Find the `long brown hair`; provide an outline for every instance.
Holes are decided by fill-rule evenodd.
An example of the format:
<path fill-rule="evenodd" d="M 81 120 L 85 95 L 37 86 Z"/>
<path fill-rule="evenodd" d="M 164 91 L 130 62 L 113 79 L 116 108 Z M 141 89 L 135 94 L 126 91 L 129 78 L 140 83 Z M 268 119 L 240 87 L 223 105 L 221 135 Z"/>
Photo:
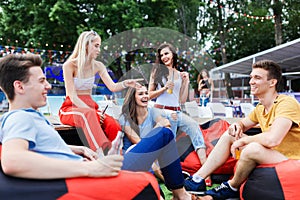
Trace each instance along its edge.
<path fill-rule="evenodd" d="M 164 77 L 166 80 L 169 73 L 169 72 L 168 68 L 165 66 L 161 59 L 161 50 L 165 48 L 169 48 L 173 55 L 173 64 L 172 68 L 177 68 L 178 60 L 178 56 L 174 47 L 174 46 L 168 43 L 162 43 L 157 49 L 156 56 L 156 60 L 154 65 L 152 69 L 153 78 L 155 86 L 157 87 L 158 83 L 163 87 L 164 87 L 163 80 Z"/>
<path fill-rule="evenodd" d="M 123 115 L 125 119 L 125 121 L 129 122 L 131 128 L 139 135 L 140 135 L 140 132 L 137 119 L 137 115 L 136 111 L 137 105 L 135 97 L 136 91 L 136 89 L 134 88 L 128 88 L 128 90 L 125 96 L 123 105 L 121 115 Z"/>

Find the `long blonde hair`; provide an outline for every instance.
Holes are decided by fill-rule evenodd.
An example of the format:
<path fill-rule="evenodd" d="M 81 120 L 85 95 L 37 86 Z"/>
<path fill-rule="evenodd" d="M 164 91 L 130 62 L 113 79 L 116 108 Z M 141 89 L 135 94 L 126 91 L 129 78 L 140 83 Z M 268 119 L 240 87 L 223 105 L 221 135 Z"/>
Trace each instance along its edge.
<path fill-rule="evenodd" d="M 97 38 L 101 39 L 101 37 L 94 31 L 85 31 L 81 33 L 77 41 L 74 49 L 72 53 L 68 59 L 68 61 L 75 61 L 77 65 L 77 75 L 79 78 L 83 78 L 84 70 L 84 66 L 89 57 L 89 52 L 87 51 L 87 47 L 92 44 L 95 39 Z M 93 59 L 91 62 L 92 67 L 93 72 L 94 70 L 95 60 Z"/>

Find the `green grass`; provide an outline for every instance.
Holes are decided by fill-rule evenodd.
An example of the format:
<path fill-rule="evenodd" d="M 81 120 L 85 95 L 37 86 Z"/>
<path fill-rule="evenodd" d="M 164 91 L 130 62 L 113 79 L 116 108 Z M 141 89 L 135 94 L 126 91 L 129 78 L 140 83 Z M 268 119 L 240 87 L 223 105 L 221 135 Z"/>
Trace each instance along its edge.
<path fill-rule="evenodd" d="M 165 200 L 171 200 L 173 198 L 172 193 L 170 190 L 168 190 L 164 183 L 158 180 L 159 182 L 159 184 L 165 196 Z"/>
<path fill-rule="evenodd" d="M 172 200 L 173 196 L 172 197 L 172 192 L 169 190 L 167 188 L 163 182 L 159 180 L 158 181 L 160 186 L 165 196 L 165 200 Z M 210 187 L 207 187 L 207 190 L 214 188 L 220 185 L 221 184 L 214 184 Z"/>

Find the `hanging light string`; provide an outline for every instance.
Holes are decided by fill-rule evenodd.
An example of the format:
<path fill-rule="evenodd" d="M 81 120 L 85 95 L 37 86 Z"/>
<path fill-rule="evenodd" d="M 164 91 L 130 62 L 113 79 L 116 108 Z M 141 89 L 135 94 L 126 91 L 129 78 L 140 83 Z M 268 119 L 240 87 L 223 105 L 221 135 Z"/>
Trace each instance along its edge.
<path fill-rule="evenodd" d="M 237 12 L 225 6 L 221 5 L 219 6 L 222 10 L 223 8 L 225 12 L 229 14 L 234 14 L 239 17 L 241 17 L 241 16 L 249 19 L 260 20 L 262 23 L 265 20 L 271 20 L 275 18 L 275 15 L 259 16 L 252 15 L 245 12 Z M 216 6 L 214 7 L 218 6 L 216 2 L 214 1 L 216 0 L 210 0 L 210 7 Z"/>

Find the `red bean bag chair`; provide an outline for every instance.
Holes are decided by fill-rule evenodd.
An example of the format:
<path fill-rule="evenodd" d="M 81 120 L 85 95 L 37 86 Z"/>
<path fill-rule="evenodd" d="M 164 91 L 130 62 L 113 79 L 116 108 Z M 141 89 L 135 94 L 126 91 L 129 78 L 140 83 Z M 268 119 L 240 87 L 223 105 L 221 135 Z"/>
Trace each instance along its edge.
<path fill-rule="evenodd" d="M 241 200 L 251 200 L 255 199 L 272 200 L 299 200 L 300 198 L 299 186 L 300 174 L 300 160 L 288 160 L 276 164 L 262 165 L 257 166 L 249 176 L 247 180 L 243 183 L 240 189 L 240 196 Z"/>
<path fill-rule="evenodd" d="M 178 150 L 180 155 L 181 155 L 180 159 L 181 159 L 182 170 L 190 174 L 191 175 L 195 173 L 201 166 L 200 161 L 191 143 L 190 139 L 187 135 L 183 132 L 178 134 L 176 140 Z M 217 119 L 212 120 L 200 125 L 201 130 L 203 134 L 206 146 L 207 147 L 206 152 L 208 156 L 218 141 L 220 137 L 228 128 L 230 124 L 226 121 L 222 119 L 217 118 Z M 236 161 L 233 157 L 229 157 L 227 161 L 219 168 L 213 172 L 213 175 L 223 175 L 214 177 L 221 180 L 216 180 L 213 182 L 221 182 L 228 179 L 233 174 L 234 168 Z"/>
<path fill-rule="evenodd" d="M 11 177 L 4 174 L 1 166 L 0 171 L 0 199 L 18 200 L 22 199 L 31 200 L 52 200 L 56 199 L 61 200 L 107 200 L 120 199 L 129 200 L 133 199 L 138 200 L 146 200 L 159 199 L 160 192 L 159 191 L 159 187 L 157 181 L 153 175 L 147 172 L 139 172 L 121 171 L 118 176 L 105 178 L 87 178 L 83 177 L 79 178 L 55 179 L 51 180 L 46 180 L 28 179 Z M 1 144 L 0 146 L 0 159 L 1 157 Z"/>

